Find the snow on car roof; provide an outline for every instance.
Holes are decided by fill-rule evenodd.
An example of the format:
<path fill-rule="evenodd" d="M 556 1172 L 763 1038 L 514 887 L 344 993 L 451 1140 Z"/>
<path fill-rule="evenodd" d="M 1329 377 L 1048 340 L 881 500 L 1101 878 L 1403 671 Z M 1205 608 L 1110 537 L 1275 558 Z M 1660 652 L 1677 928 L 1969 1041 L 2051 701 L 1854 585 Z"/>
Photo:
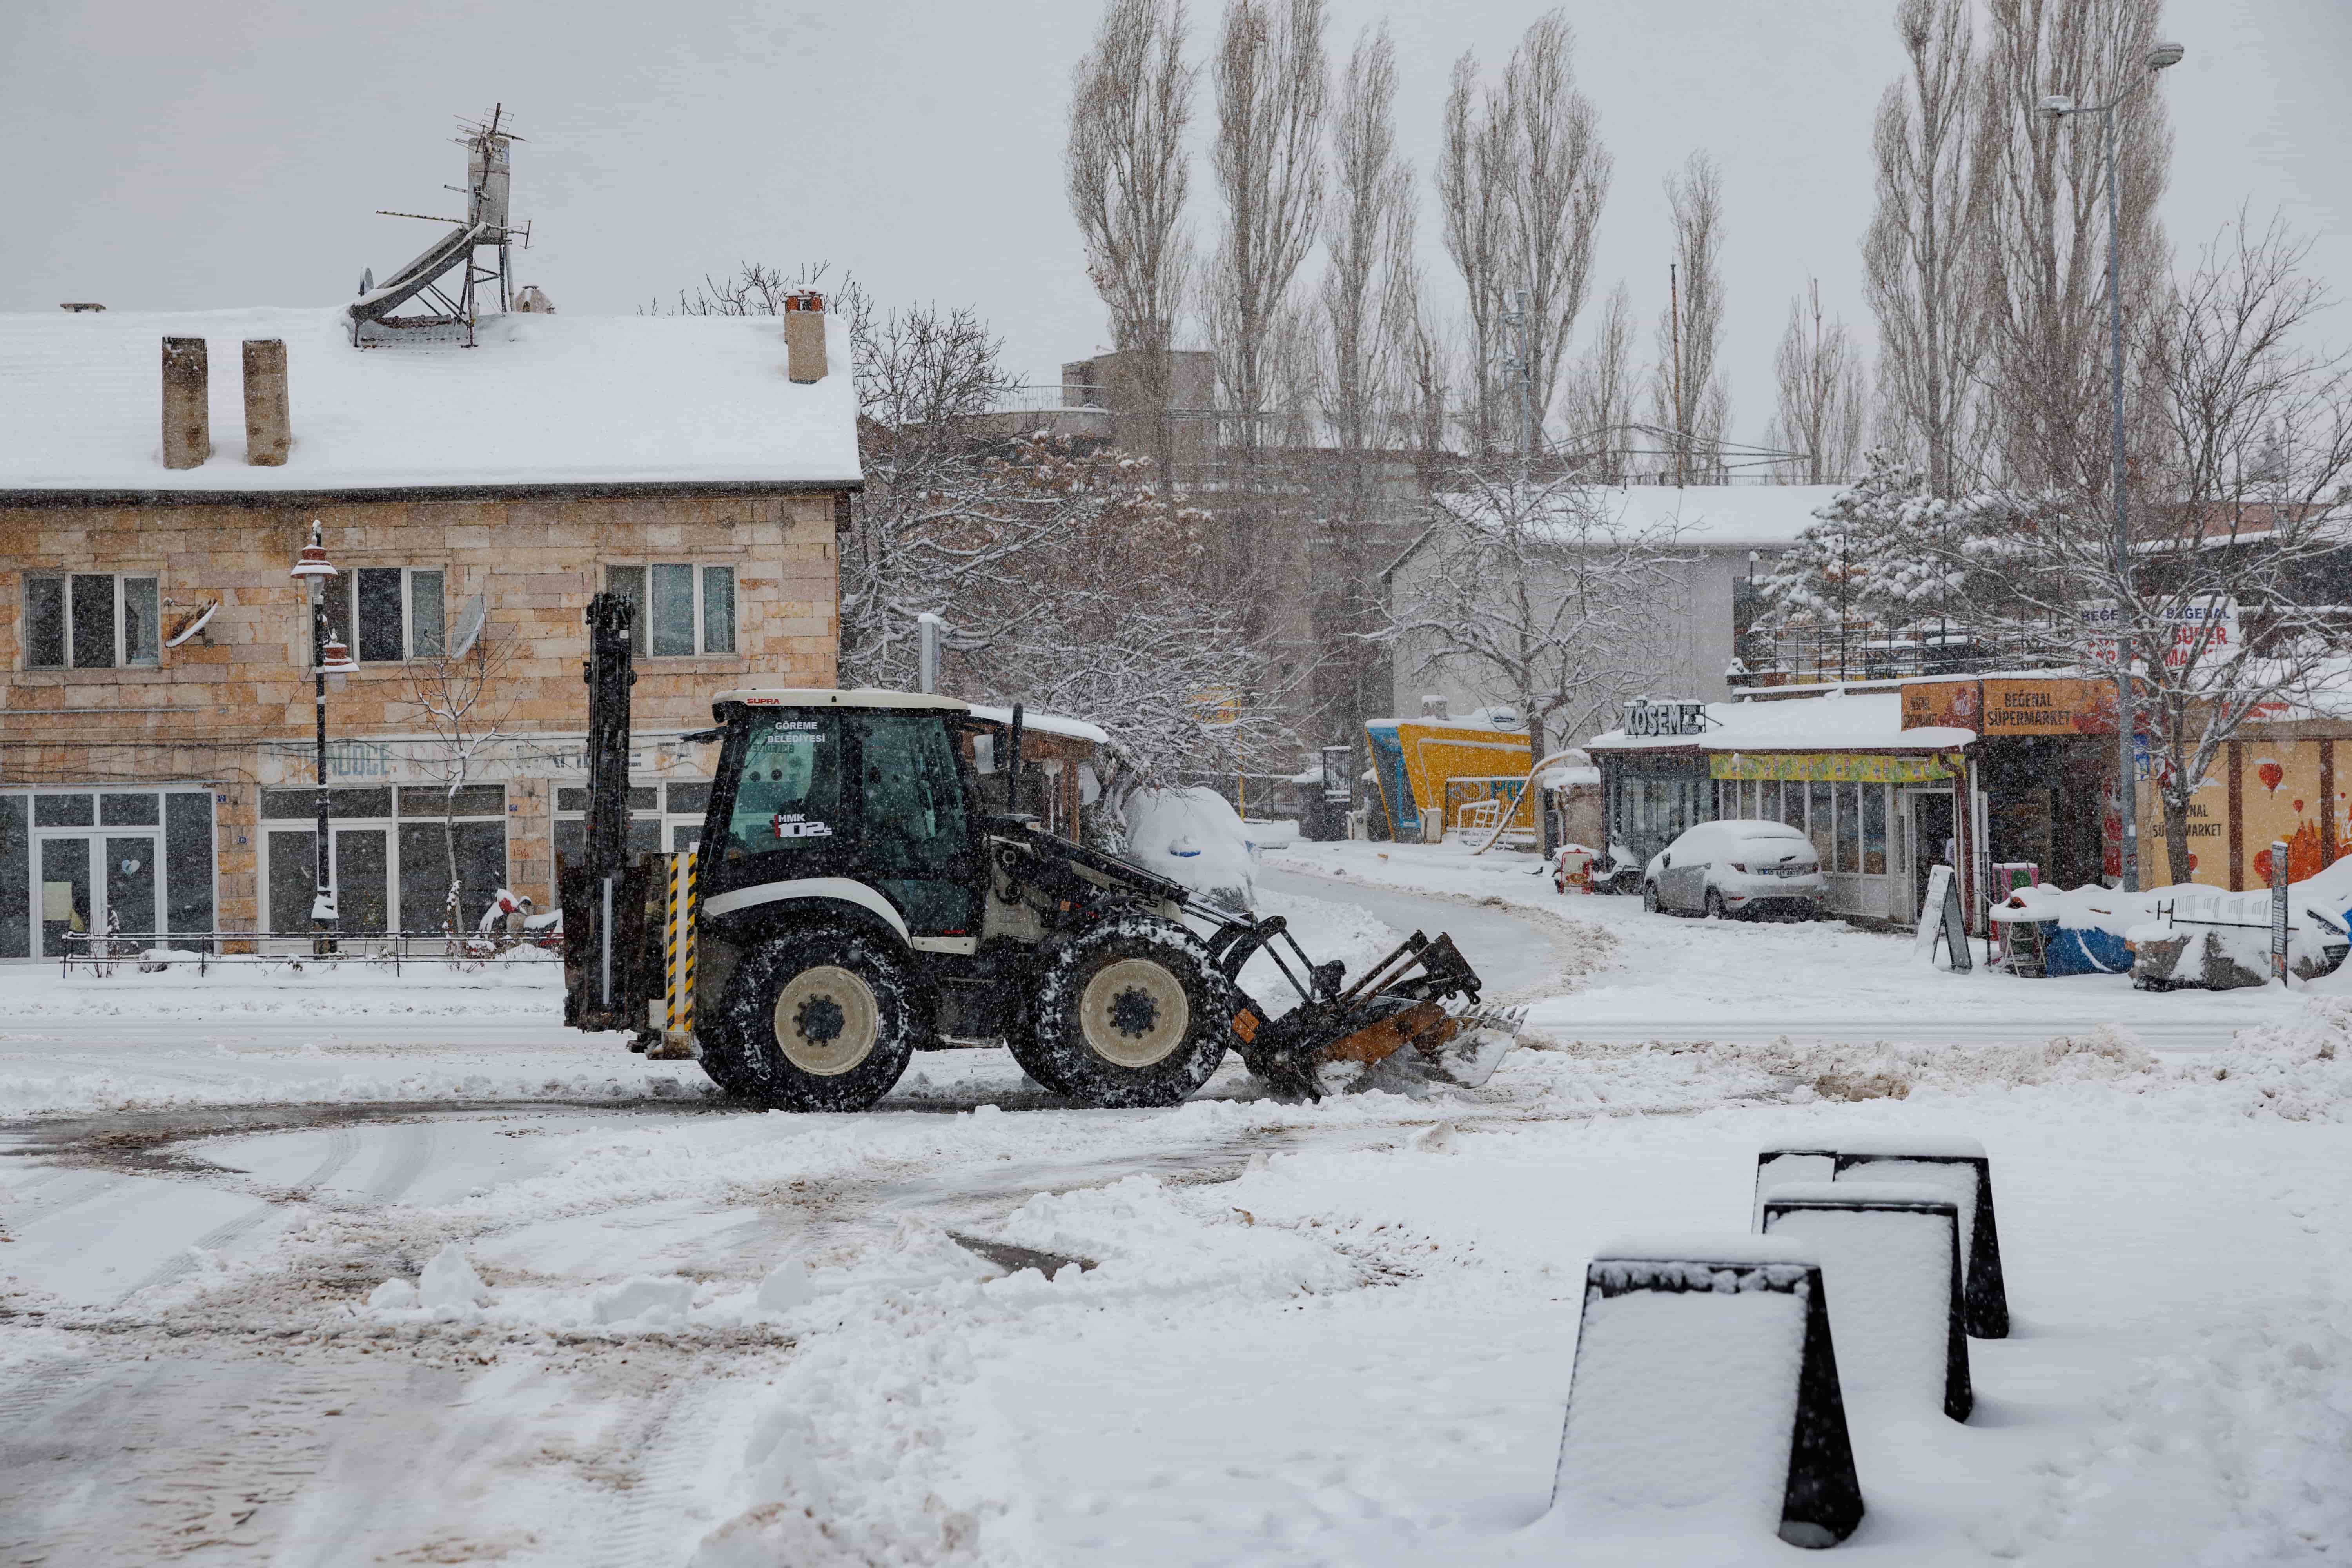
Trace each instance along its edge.
<path fill-rule="evenodd" d="M 1704 735 L 1628 737 L 1621 727 L 1596 736 L 1586 743 L 1589 750 L 1624 751 L 1685 748 L 1717 752 L 1748 751 L 1948 750 L 1969 744 L 1977 738 L 1974 730 L 1947 726 L 1903 728 L 1900 692 L 1855 692 L 1834 689 L 1820 697 L 1766 701 L 1740 700 L 1703 704 L 1708 725 Z"/>
<path fill-rule="evenodd" d="M 477 347 L 412 344 L 355 349 L 341 308 L 0 315 L 0 492 L 246 493 L 555 484 L 726 483 L 853 488 L 862 482 L 856 432 L 857 406 L 845 322 L 828 322 L 828 375 L 808 385 L 788 380 L 782 319 L 506 314 L 483 321 Z M 160 457 L 161 339 L 197 336 L 207 341 L 211 459 L 191 469 L 165 469 Z M 282 467 L 247 465 L 240 356 L 243 339 L 285 342 L 293 447 Z"/>

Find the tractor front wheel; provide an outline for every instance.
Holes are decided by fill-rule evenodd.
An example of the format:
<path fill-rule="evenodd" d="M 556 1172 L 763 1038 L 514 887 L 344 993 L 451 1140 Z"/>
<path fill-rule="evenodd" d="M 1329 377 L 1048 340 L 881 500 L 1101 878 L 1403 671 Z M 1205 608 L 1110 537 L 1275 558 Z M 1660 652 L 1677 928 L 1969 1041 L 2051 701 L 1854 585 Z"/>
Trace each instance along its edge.
<path fill-rule="evenodd" d="M 1150 917 L 1127 916 L 1094 927 L 1046 955 L 1019 1056 L 1033 1078 L 1085 1105 L 1100 1108 L 1162 1107 L 1179 1104 L 1206 1082 L 1226 1055 L 1232 1016 L 1240 1003 L 1211 965 L 1204 944 L 1181 926 Z"/>
<path fill-rule="evenodd" d="M 711 1079 L 730 1092 L 800 1111 L 861 1111 L 881 1099 L 902 1076 L 923 1029 L 906 964 L 884 940 L 865 931 L 835 931 L 770 941 L 749 953 L 730 979 L 717 1018 L 701 1030 L 703 1063 Z"/>

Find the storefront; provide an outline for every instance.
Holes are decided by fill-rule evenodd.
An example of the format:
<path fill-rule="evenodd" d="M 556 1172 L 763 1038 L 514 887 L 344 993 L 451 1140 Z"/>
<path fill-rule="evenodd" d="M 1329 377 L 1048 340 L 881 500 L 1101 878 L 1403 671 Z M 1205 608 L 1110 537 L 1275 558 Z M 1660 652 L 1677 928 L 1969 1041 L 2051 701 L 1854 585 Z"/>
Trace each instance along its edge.
<path fill-rule="evenodd" d="M 2116 882 L 2121 869 L 2121 815 L 2117 791 L 2116 691 L 2112 681 L 2063 674 L 1936 678 L 1906 683 L 1901 689 L 1906 731 L 1958 726 L 1978 729 L 1980 738 L 1967 752 L 1966 809 L 1960 835 L 1970 847 L 1959 864 L 1971 927 L 1979 930 L 1985 904 L 2014 877 L 2071 888 Z"/>
<path fill-rule="evenodd" d="M 1956 725 L 1906 727 L 1901 699 L 1894 692 L 1725 703 L 1633 705 L 1626 726 L 1593 739 L 1589 748 L 1601 773 L 1604 814 L 1614 859 L 1643 864 L 1697 822 L 1731 819 L 1765 820 L 1793 826 L 1811 838 L 1828 881 L 1833 912 L 1871 921 L 1915 921 L 1930 866 L 1966 853 L 1956 797 L 1966 749 L 1977 739 L 1973 731 Z"/>
<path fill-rule="evenodd" d="M 57 958 L 83 949 L 72 939 L 113 929 L 127 932 L 207 933 L 213 929 L 216 901 L 213 787 L 200 783 L 131 788 L 117 783 L 86 787 L 63 784 L 0 791 L 0 959 Z"/>

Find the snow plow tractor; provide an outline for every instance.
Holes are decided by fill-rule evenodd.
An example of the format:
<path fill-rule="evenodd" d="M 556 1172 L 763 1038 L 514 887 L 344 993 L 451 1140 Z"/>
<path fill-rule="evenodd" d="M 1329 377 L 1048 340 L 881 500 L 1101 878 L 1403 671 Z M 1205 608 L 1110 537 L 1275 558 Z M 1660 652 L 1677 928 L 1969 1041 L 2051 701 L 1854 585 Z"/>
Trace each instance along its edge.
<path fill-rule="evenodd" d="M 1274 1093 L 1312 1099 L 1338 1085 L 1482 1084 L 1516 1042 L 1519 1015 L 1477 1005 L 1481 982 L 1447 937 L 1415 934 L 1350 984 L 1338 962 L 1310 963 L 1280 918 L 1238 918 L 1147 868 L 1045 831 L 1019 808 L 1021 710 L 1003 727 L 948 697 L 886 690 L 752 689 L 722 691 L 712 704 L 719 754 L 701 837 L 695 849 L 625 859 L 628 605 L 592 605 L 590 798 L 586 857 L 562 867 L 568 1023 L 585 1029 L 634 1029 L 651 1056 L 693 1057 L 727 1092 L 789 1110 L 853 1111 L 871 1106 L 896 1084 L 916 1050 L 1003 1043 L 1039 1085 L 1087 1107 L 1173 1106 L 1202 1087 L 1232 1049 Z M 1278 1016 L 1242 988 L 1242 970 L 1263 952 L 1297 995 Z M 1009 811 L 984 810 L 978 775 L 1010 751 Z"/>

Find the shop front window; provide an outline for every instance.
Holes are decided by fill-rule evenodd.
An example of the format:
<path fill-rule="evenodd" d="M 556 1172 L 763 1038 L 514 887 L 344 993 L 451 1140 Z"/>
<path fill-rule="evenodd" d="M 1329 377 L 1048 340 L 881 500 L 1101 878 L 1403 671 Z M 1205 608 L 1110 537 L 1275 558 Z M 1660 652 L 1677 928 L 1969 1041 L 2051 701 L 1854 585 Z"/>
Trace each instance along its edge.
<path fill-rule="evenodd" d="M 1860 797 L 1864 786 L 1850 782 L 1836 785 L 1837 813 L 1835 826 L 1836 868 L 1841 873 L 1854 873 L 1861 869 L 1860 845 Z"/>
<path fill-rule="evenodd" d="M 1821 865 L 1827 870 L 1834 865 L 1834 785 L 1826 782 L 1814 782 L 1805 786 L 1809 799 L 1807 830 Z"/>
<path fill-rule="evenodd" d="M 1878 784 L 1863 785 L 1862 837 L 1863 870 L 1866 875 L 1884 875 L 1887 873 L 1888 826 L 1888 786 Z"/>

